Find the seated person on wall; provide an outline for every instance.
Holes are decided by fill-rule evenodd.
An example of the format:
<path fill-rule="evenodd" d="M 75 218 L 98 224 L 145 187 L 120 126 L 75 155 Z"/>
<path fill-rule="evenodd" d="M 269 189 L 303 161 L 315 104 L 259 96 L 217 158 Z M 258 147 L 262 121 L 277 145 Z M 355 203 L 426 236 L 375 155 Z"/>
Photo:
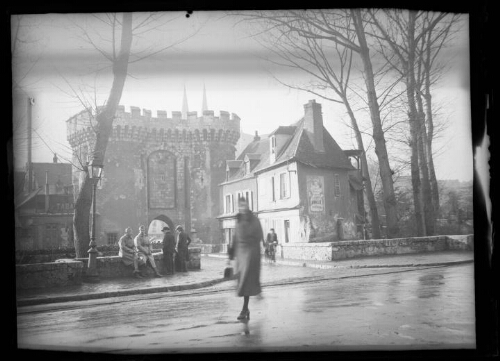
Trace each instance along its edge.
<path fill-rule="evenodd" d="M 136 251 L 134 243 L 134 239 L 132 237 L 132 230 L 129 226 L 125 230 L 125 234 L 120 238 L 119 243 L 119 255 L 122 259 L 123 263 L 127 266 L 133 265 L 134 269 L 133 273 L 136 278 L 144 278 L 140 275 L 139 266 L 140 260 Z"/>
<path fill-rule="evenodd" d="M 150 242 L 149 238 L 145 233 L 145 226 L 142 224 L 139 228 L 139 234 L 135 237 L 134 241 L 135 247 L 138 253 L 138 256 L 145 259 L 146 264 L 149 264 L 155 273 L 155 277 L 163 277 L 158 271 L 152 252 L 152 246 Z"/>

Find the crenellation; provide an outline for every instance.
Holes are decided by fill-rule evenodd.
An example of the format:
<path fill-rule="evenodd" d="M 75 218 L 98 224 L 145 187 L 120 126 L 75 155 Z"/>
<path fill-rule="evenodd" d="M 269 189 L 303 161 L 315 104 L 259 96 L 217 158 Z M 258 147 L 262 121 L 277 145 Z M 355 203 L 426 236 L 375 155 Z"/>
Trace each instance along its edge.
<path fill-rule="evenodd" d="M 219 117 L 214 116 L 214 111 L 210 110 L 204 111 L 200 117 L 196 111 L 188 113 L 188 119 L 182 119 L 181 111 L 172 111 L 172 118 L 167 118 L 167 111 L 161 110 L 156 111 L 158 117 L 152 117 L 152 111 L 144 108 L 141 116 L 141 108 L 134 106 L 130 106 L 130 112 L 125 112 L 125 106 L 119 105 L 113 125 L 112 138 L 125 141 L 169 142 L 181 143 L 186 142 L 224 142 L 233 144 L 239 139 L 240 118 L 233 112 L 229 118 L 229 112 L 220 110 Z M 96 135 L 90 126 L 89 115 L 87 111 L 83 111 L 67 119 L 67 138 L 73 148 L 83 140 L 93 139 Z"/>

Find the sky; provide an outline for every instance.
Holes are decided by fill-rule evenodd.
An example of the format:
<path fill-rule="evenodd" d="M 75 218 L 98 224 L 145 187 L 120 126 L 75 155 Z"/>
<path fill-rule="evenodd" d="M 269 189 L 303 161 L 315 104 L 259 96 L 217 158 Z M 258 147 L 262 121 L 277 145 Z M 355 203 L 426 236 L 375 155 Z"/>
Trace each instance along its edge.
<path fill-rule="evenodd" d="M 186 89 L 189 110 L 201 113 L 203 90 L 205 86 L 209 110 L 214 110 L 216 115 L 222 110 L 237 114 L 241 119 L 241 131 L 250 134 L 268 134 L 281 125 L 289 125 L 300 119 L 304 112 L 303 105 L 313 99 L 322 104 L 324 125 L 343 149 L 355 148 L 351 130 L 345 124 L 348 119 L 344 107 L 305 92 L 289 88 L 279 83 L 275 78 L 298 83 L 309 81 L 303 73 L 273 65 L 265 59 L 271 56 L 249 33 L 254 30 L 247 24 L 235 25 L 237 19 L 220 12 L 196 12 L 187 19 L 183 13 L 169 13 L 160 21 L 174 19 L 163 27 L 135 37 L 132 49 L 142 55 L 169 44 L 176 43 L 174 47 L 131 64 L 121 101 L 128 112 L 130 105 L 152 110 L 154 116 L 157 110 L 178 111 L 182 109 L 183 90 Z M 26 125 L 26 97 L 36 98 L 33 108 L 33 162 L 51 162 L 54 151 L 62 160 L 70 158 L 69 145 L 66 140 L 66 120 L 83 109 L 75 93 L 103 104 L 109 91 L 111 79 L 106 60 L 79 38 L 80 28 L 86 28 L 94 39 L 103 39 L 109 32 L 97 18 L 86 14 L 40 14 L 21 17 L 20 37 L 24 42 L 18 45 L 13 59 L 14 93 L 14 109 L 13 130 L 15 168 L 22 168 L 27 160 Z M 449 67 L 433 92 L 434 102 L 442 106 L 441 117 L 449 125 L 434 146 L 437 151 L 435 162 L 438 179 L 471 180 L 473 167 L 470 127 L 469 53 L 467 17 L 464 15 L 461 28 L 442 54 Z M 359 112 L 361 124 L 370 124 L 367 112 Z M 102 70 L 95 72 L 95 64 L 101 65 Z M 145 14 L 133 14 L 139 19 Z"/>

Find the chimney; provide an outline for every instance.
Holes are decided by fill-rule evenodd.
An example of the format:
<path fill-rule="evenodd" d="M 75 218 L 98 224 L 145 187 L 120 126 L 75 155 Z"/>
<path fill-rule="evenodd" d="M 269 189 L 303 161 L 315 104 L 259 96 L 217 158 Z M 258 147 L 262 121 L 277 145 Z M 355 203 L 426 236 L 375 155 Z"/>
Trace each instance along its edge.
<path fill-rule="evenodd" d="M 258 131 L 255 131 L 254 141 L 259 141 L 261 139 L 259 135 L 258 136 Z"/>
<path fill-rule="evenodd" d="M 314 147 L 317 152 L 324 152 L 323 133 L 323 123 L 321 105 L 314 100 L 310 100 L 304 107 L 305 114 L 304 115 L 304 129 L 306 130 L 310 140 Z"/>
<path fill-rule="evenodd" d="M 45 213 L 48 213 L 50 204 L 49 201 L 50 200 L 49 195 L 49 191 L 48 174 L 48 169 L 46 172 L 45 195 Z"/>
<path fill-rule="evenodd" d="M 54 152 L 53 163 L 57 163 L 58 161 L 57 154 L 55 153 Z"/>

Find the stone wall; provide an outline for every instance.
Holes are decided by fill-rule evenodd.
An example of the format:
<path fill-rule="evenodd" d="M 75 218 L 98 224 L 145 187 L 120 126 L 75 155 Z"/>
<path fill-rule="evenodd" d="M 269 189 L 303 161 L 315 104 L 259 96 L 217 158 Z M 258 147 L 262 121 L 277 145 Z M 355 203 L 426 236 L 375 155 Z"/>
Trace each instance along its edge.
<path fill-rule="evenodd" d="M 83 263 L 75 260 L 66 260 L 61 262 L 44 263 L 21 265 L 16 265 L 16 289 L 22 289 L 69 286 L 81 284 L 82 279 Z"/>
<path fill-rule="evenodd" d="M 26 289 L 50 287 L 59 287 L 82 284 L 81 283 L 87 269 L 88 262 L 88 258 L 78 258 L 74 259 L 62 259 L 49 263 L 44 263 L 16 265 L 16 289 Z M 99 277 L 103 279 L 125 277 L 132 276 L 133 266 L 128 267 L 124 265 L 119 256 L 108 256 L 106 257 L 97 257 L 97 266 Z M 201 252 L 201 248 L 189 248 L 189 258 L 188 269 L 201 269 L 201 262 L 200 258 Z M 163 256 L 162 252 L 153 253 L 155 260 L 160 272 L 164 272 L 163 265 Z M 152 276 L 153 272 L 149 267 L 145 267 L 146 272 Z"/>
<path fill-rule="evenodd" d="M 334 242 L 316 243 L 306 243 L 284 244 L 278 247 L 277 252 L 278 257 L 282 256 L 286 259 L 317 260 L 328 261 L 342 259 L 374 256 L 419 253 L 453 250 L 468 251 L 473 251 L 473 235 L 460 235 L 458 236 L 441 236 L 389 239 L 375 240 L 338 241 Z"/>
<path fill-rule="evenodd" d="M 119 256 L 109 256 L 107 257 L 97 257 L 97 267 L 100 278 L 115 278 L 132 276 L 133 266 L 126 267 Z M 201 248 L 189 248 L 189 258 L 188 269 L 201 269 L 201 259 L 200 261 L 201 252 Z M 155 262 L 161 274 L 165 272 L 163 265 L 163 253 L 161 252 L 153 253 Z M 88 258 L 76 259 L 83 262 L 83 275 L 86 274 Z M 143 269 L 148 275 L 152 276 L 154 271 L 148 266 Z"/>

